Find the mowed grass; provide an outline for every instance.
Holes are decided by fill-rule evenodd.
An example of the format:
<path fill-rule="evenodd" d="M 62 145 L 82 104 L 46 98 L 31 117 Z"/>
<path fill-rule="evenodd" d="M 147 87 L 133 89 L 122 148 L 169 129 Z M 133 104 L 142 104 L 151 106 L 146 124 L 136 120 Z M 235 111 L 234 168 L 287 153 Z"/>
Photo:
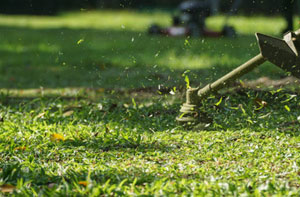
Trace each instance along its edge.
<path fill-rule="evenodd" d="M 175 38 L 151 37 L 145 33 L 148 25 L 155 21 L 165 26 L 170 23 L 169 13 L 162 12 L 114 11 L 87 11 L 79 13 L 68 13 L 53 17 L 17 16 L 0 16 L 0 92 L 0 191 L 4 195 L 27 196 L 122 196 L 236 196 L 243 195 L 247 196 L 298 195 L 300 185 L 299 126 L 300 116 L 298 92 L 283 88 L 267 91 L 242 89 L 212 96 L 203 102 L 202 110 L 206 111 L 215 120 L 204 130 L 188 130 L 177 124 L 174 120 L 183 101 L 182 92 L 186 85 L 185 78 L 187 74 L 192 86 L 204 84 L 216 79 L 258 53 L 253 33 L 257 31 L 277 36 L 285 24 L 281 17 L 233 17 L 229 22 L 236 27 L 240 35 L 238 39 Z M 269 63 L 245 76 L 249 79 L 256 79 L 262 76 L 278 79 L 286 74 Z M 209 19 L 208 24 L 213 29 L 221 29 L 224 17 L 217 16 Z"/>

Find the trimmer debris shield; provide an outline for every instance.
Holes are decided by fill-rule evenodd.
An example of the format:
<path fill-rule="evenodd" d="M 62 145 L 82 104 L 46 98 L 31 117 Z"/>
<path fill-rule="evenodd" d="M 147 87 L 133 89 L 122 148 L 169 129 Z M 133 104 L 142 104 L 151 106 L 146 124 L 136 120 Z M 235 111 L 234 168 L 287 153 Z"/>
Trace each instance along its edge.
<path fill-rule="evenodd" d="M 280 39 L 257 33 L 256 35 L 259 45 L 262 56 L 267 60 L 283 69 L 285 71 L 289 72 L 296 77 L 300 78 L 300 60 L 298 54 L 298 52 L 295 41 L 296 41 L 296 36 L 291 33 L 287 34 L 284 39 Z"/>

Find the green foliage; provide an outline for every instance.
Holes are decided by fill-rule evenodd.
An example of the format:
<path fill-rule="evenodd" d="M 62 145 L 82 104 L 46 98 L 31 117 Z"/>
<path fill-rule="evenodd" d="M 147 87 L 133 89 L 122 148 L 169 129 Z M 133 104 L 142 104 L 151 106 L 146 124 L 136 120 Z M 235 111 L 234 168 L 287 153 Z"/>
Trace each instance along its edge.
<path fill-rule="evenodd" d="M 0 41 L 0 82 L 2 90 L 0 96 L 0 191 L 12 191 L 15 196 L 182 196 L 257 196 L 262 195 L 295 196 L 299 195 L 299 145 L 300 139 L 299 94 L 286 89 L 266 91 L 242 90 L 223 93 L 211 97 L 202 103 L 202 110 L 213 116 L 214 122 L 208 126 L 206 131 L 188 130 L 178 125 L 174 120 L 178 112 L 182 98 L 181 92 L 185 88 L 187 75 L 191 86 L 205 83 L 220 76 L 257 53 L 257 48 L 252 33 L 259 30 L 265 33 L 280 32 L 276 29 L 283 26 L 281 19 L 254 17 L 250 18 L 238 17 L 231 20 L 242 34 L 237 40 L 223 39 L 188 39 L 188 47 L 184 38 L 172 38 L 150 37 L 143 32 L 151 21 L 158 18 L 162 24 L 167 24 L 167 15 L 158 12 L 153 14 L 107 11 L 108 12 L 70 13 L 57 17 L 0 16 L 0 34 L 5 36 Z M 246 77 L 255 79 L 263 74 L 278 79 L 283 73 L 274 67 L 267 64 Z M 223 17 L 217 17 L 208 22 L 212 28 L 220 28 Z M 245 22 L 251 25 L 245 27 Z"/>

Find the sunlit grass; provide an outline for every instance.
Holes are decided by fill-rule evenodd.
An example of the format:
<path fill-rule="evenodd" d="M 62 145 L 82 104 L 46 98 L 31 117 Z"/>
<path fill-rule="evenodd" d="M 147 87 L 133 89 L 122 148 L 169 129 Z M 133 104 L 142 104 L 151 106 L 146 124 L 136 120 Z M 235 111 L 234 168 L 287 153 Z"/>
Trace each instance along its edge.
<path fill-rule="evenodd" d="M 63 13 L 58 16 L 14 16 L 0 15 L 0 25 L 4 25 L 24 27 L 41 28 L 58 28 L 62 27 L 75 28 L 88 28 L 116 30 L 126 29 L 133 31 L 145 31 L 151 24 L 156 23 L 165 26 L 171 25 L 173 12 L 151 11 L 147 11 L 139 12 L 135 10 L 123 10 L 112 11 L 102 10 L 100 11 L 87 11 L 77 12 Z M 285 23 L 282 17 L 276 16 L 271 16 L 267 17 L 263 16 L 233 16 L 229 18 L 229 24 L 237 28 L 238 32 L 242 33 L 251 34 L 257 31 L 270 34 L 279 34 L 281 29 L 284 28 Z M 216 29 L 220 29 L 224 24 L 225 20 L 225 16 L 214 16 L 208 18 L 207 22 L 209 27 Z M 295 25 L 299 25 L 297 20 L 295 20 Z"/>
<path fill-rule="evenodd" d="M 272 35 L 279 35 L 284 28 L 285 26 L 285 22 L 283 18 L 278 16 L 271 16 L 267 17 L 263 16 L 233 16 L 229 18 L 228 23 L 236 28 L 237 32 L 238 32 L 242 34 L 253 34 L 257 32 L 259 32 Z M 208 24 L 210 27 L 218 29 L 219 28 L 223 25 L 225 21 L 224 16 L 216 16 L 209 19 L 208 20 Z M 298 22 L 299 21 L 295 20 L 295 26 L 299 26 Z"/>
<path fill-rule="evenodd" d="M 72 12 L 64 14 L 57 16 L 13 16 L 1 15 L 0 20 L 0 24 L 3 25 L 26 27 L 39 28 L 58 28 L 62 27 L 75 28 L 85 28 L 106 29 L 110 29 L 118 30 L 125 29 L 137 31 L 143 31 L 152 23 L 156 22 L 162 25 L 168 25 L 171 21 L 169 13 L 161 12 L 158 11 L 154 12 L 140 12 L 128 10 L 110 11 L 103 10 L 101 11 L 96 11 Z"/>

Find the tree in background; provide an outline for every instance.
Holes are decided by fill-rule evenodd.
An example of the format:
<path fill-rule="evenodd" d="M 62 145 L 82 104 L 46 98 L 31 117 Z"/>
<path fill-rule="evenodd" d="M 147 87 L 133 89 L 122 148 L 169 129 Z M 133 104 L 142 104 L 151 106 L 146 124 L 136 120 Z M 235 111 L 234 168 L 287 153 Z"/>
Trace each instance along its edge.
<path fill-rule="evenodd" d="M 283 0 L 282 7 L 282 11 L 287 23 L 287 25 L 286 29 L 283 30 L 283 34 L 284 33 L 288 31 L 292 31 L 294 27 L 292 26 L 294 26 L 293 21 L 294 11 L 295 13 L 296 1 L 294 0 L 285 0 L 284 2 Z"/>

